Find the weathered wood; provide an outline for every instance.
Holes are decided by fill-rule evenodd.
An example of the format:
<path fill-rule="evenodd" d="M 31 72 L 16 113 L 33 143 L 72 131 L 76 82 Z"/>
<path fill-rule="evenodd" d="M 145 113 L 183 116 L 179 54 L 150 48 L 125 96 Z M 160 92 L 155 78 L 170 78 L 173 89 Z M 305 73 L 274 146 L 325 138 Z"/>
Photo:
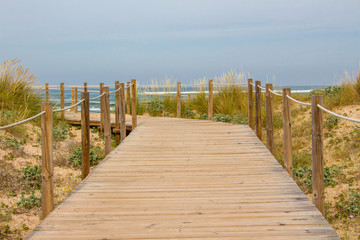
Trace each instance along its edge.
<path fill-rule="evenodd" d="M 120 98 L 120 92 L 118 91 L 116 92 L 115 93 L 115 124 L 117 129 L 120 129 L 120 103 L 121 105 Z M 116 142 L 118 145 L 120 142 L 120 134 L 115 134 Z M 119 81 L 115 81 L 115 90 L 118 90 L 120 87 Z"/>
<path fill-rule="evenodd" d="M 248 124 L 251 129 L 254 129 L 254 125 L 253 120 L 254 119 L 253 114 L 253 79 L 248 79 Z"/>
<path fill-rule="evenodd" d="M 324 172 L 323 149 L 323 117 L 322 110 L 317 107 L 318 104 L 323 105 L 323 96 L 312 96 L 312 106 L 311 110 L 312 114 L 312 169 L 313 191 L 313 202 L 322 214 L 325 215 L 324 206 L 324 198 L 325 200 L 324 191 Z"/>
<path fill-rule="evenodd" d="M 274 135 L 273 128 L 273 115 L 272 106 L 273 98 L 272 93 L 268 90 L 272 90 L 273 89 L 273 85 L 271 84 L 266 84 L 266 116 L 267 122 L 266 120 L 267 139 L 267 147 L 272 154 L 273 152 Z"/>
<path fill-rule="evenodd" d="M 132 109 L 132 128 L 135 129 L 137 125 L 137 89 L 136 80 L 134 79 L 131 80 L 131 85 Z"/>
<path fill-rule="evenodd" d="M 75 103 L 74 104 L 75 100 L 75 89 L 74 88 L 70 89 L 72 90 L 72 100 L 71 105 L 74 105 Z M 75 112 L 73 106 L 70 110 L 71 112 Z"/>
<path fill-rule="evenodd" d="M 75 105 L 78 101 L 78 90 L 76 86 L 74 89 L 74 103 Z M 77 113 L 78 111 L 78 106 L 75 106 L 74 108 L 74 112 Z"/>
<path fill-rule="evenodd" d="M 47 83 L 45 83 L 45 87 L 46 97 L 46 102 L 49 102 L 49 84 Z"/>
<path fill-rule="evenodd" d="M 255 120 L 256 130 L 256 134 L 260 140 L 262 139 L 262 135 L 261 120 L 261 90 L 259 86 L 261 86 L 261 81 L 255 81 Z"/>
<path fill-rule="evenodd" d="M 104 128 L 104 132 L 105 150 L 105 155 L 108 155 L 111 151 L 111 131 L 110 108 L 109 91 L 109 87 L 104 87 L 103 90 L 105 93 L 104 97 L 103 95 L 104 112 L 103 110 Z"/>
<path fill-rule="evenodd" d="M 84 100 L 81 104 L 81 123 L 82 155 L 82 179 L 85 179 L 90 172 L 90 112 L 89 93 L 87 92 L 82 92 L 81 95 L 81 99 Z"/>
<path fill-rule="evenodd" d="M 100 100 L 100 114 L 101 112 L 100 119 L 100 125 L 99 130 L 102 131 L 103 131 L 104 127 L 104 116 L 103 118 L 104 114 L 104 97 L 101 97 Z M 104 83 L 100 83 L 100 96 L 104 91 Z"/>
<path fill-rule="evenodd" d="M 126 113 L 129 114 L 131 114 L 130 106 L 131 104 L 131 93 L 130 91 L 131 87 L 131 83 L 129 82 L 127 82 L 126 97 L 127 101 L 126 99 L 127 110 Z"/>
<path fill-rule="evenodd" d="M 209 81 L 209 87 L 208 108 L 208 118 L 209 120 L 213 120 L 213 81 L 211 78 Z"/>
<path fill-rule="evenodd" d="M 108 156 L 51 214 L 27 238 L 32 240 L 63 239 L 91 240 L 100 239 L 153 239 L 212 240 L 223 239 L 230 240 L 245 239 L 262 240 L 339 239 L 334 231 L 311 202 L 273 157 L 248 126 L 187 119 L 161 118 L 142 117 L 138 119 L 139 123 L 137 128 L 126 141 L 113 151 Z"/>
<path fill-rule="evenodd" d="M 60 83 L 60 104 L 62 110 L 65 106 L 65 102 L 64 83 Z M 65 119 L 65 115 L 64 111 L 61 111 L 61 120 L 64 120 Z"/>
<path fill-rule="evenodd" d="M 88 86 L 87 82 L 84 82 L 84 92 L 87 92 L 88 90 Z"/>
<path fill-rule="evenodd" d="M 177 82 L 177 93 L 176 97 L 177 101 L 177 118 L 181 118 L 181 82 Z"/>
<path fill-rule="evenodd" d="M 120 85 L 121 88 L 120 93 L 120 106 L 119 104 L 120 110 L 120 131 L 121 143 L 126 137 L 126 125 L 125 104 L 125 85 L 126 84 L 122 83 Z"/>
<path fill-rule="evenodd" d="M 52 104 L 48 102 L 41 104 L 41 111 L 46 111 L 41 117 L 42 144 L 42 218 L 46 217 L 54 208 L 53 177 L 53 123 L 52 108 Z"/>
<path fill-rule="evenodd" d="M 286 95 L 290 96 L 291 92 L 291 88 L 284 88 L 283 91 L 283 141 L 284 161 L 285 168 L 291 177 L 292 175 L 293 177 L 293 171 L 292 173 L 293 168 L 292 157 L 292 146 L 291 125 L 291 112 L 290 99 Z"/>

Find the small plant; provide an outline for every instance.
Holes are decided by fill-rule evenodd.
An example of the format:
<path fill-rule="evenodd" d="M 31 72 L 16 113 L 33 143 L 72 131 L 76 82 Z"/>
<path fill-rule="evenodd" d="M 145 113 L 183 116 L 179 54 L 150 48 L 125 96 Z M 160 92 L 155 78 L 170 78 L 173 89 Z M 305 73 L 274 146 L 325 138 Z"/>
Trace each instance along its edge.
<path fill-rule="evenodd" d="M 346 197 L 343 193 L 338 196 L 338 200 L 335 204 L 336 209 L 339 211 L 337 215 L 335 215 L 335 217 L 339 217 L 339 216 L 348 218 L 350 216 L 356 217 L 360 216 L 360 193 L 358 190 L 350 189 L 349 191 L 349 195 Z"/>
<path fill-rule="evenodd" d="M 208 118 L 208 114 L 206 113 L 202 113 L 199 115 L 199 119 L 207 120 Z"/>
<path fill-rule="evenodd" d="M 53 130 L 53 137 L 55 141 L 62 141 L 66 139 L 68 134 L 69 134 L 70 130 L 70 129 L 69 125 L 65 122 L 64 121 L 60 121 L 57 125 Z"/>
<path fill-rule="evenodd" d="M 163 109 L 163 105 L 159 99 L 154 99 L 146 103 L 146 110 L 150 115 L 151 116 L 160 116 L 162 113 Z"/>
<path fill-rule="evenodd" d="M 329 131 L 331 130 L 339 124 L 340 120 L 339 118 L 332 115 L 331 115 L 327 117 L 324 123 L 324 127 L 326 127 Z"/>
<path fill-rule="evenodd" d="M 71 153 L 70 157 L 71 163 L 74 168 L 81 166 L 82 162 L 82 150 L 80 146 L 79 146 L 75 148 L 75 150 Z M 100 153 L 100 148 L 98 147 L 91 147 L 90 150 L 90 166 L 91 166 L 95 165 L 98 161 L 102 159 L 102 157 Z"/>
<path fill-rule="evenodd" d="M 218 113 L 220 114 L 215 114 L 214 117 L 214 121 L 227 122 L 227 123 L 231 122 L 232 119 L 231 119 L 230 115 L 226 114 L 222 114 Z"/>
<path fill-rule="evenodd" d="M 248 124 L 248 120 L 247 117 L 242 116 L 244 115 L 238 114 L 234 116 L 232 120 L 233 123 L 238 124 Z"/>
<path fill-rule="evenodd" d="M 27 166 L 23 169 L 23 173 L 22 178 L 26 183 L 26 188 L 39 189 L 41 189 L 41 178 L 42 173 L 41 166 L 37 165 L 36 165 L 33 167 Z"/>
<path fill-rule="evenodd" d="M 21 206 L 25 208 L 26 209 L 31 209 L 35 207 L 39 207 L 41 204 L 41 197 L 37 197 L 34 195 L 34 191 L 33 190 L 30 196 L 26 198 L 25 196 L 25 192 L 24 191 L 21 193 L 21 197 L 19 201 L 17 202 L 16 203 L 17 206 Z"/>
<path fill-rule="evenodd" d="M 190 109 L 186 109 L 185 114 L 186 118 L 194 119 L 196 115 L 196 113 Z"/>

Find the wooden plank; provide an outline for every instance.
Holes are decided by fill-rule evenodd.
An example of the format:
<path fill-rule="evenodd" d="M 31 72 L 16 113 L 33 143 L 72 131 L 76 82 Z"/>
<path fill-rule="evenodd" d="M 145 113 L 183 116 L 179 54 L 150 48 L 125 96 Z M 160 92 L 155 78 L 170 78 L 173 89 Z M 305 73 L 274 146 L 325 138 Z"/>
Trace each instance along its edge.
<path fill-rule="evenodd" d="M 88 176 L 26 239 L 186 239 L 339 239 L 335 232 L 311 202 L 248 126 L 177 118 L 153 118 L 140 116 L 138 127 L 92 171 Z"/>

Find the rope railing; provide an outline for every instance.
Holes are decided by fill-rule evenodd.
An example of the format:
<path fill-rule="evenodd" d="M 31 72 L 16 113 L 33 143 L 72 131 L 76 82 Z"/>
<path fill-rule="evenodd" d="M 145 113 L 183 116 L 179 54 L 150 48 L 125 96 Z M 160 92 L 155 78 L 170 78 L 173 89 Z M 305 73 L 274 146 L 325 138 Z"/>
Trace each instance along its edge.
<path fill-rule="evenodd" d="M 120 86 L 117 90 L 109 92 L 109 94 L 112 94 L 117 92 L 121 90 L 121 88 Z"/>
<path fill-rule="evenodd" d="M 38 114 L 28 118 L 21 121 L 10 124 L 5 126 L 1 126 L 0 129 L 0 130 L 4 130 L 18 125 L 25 123 L 34 119 L 38 117 L 39 117 L 45 113 L 45 111 L 43 111 Z"/>
<path fill-rule="evenodd" d="M 358 119 L 351 118 L 344 116 L 340 115 L 329 110 L 319 104 L 317 104 L 317 107 L 330 114 L 339 118 L 354 122 L 359 123 L 360 123 L 360 120 Z"/>
<path fill-rule="evenodd" d="M 54 113 L 59 112 L 65 111 L 75 107 L 81 104 L 81 103 L 85 101 L 85 99 L 82 99 L 82 100 L 73 105 L 66 107 L 62 109 L 53 110 Z"/>
<path fill-rule="evenodd" d="M 105 92 L 96 97 L 89 99 L 91 101 L 95 100 L 105 95 L 107 93 Z"/>
<path fill-rule="evenodd" d="M 308 103 L 297 100 L 288 95 L 286 95 L 286 97 L 295 102 L 303 105 L 310 106 L 313 104 L 309 103 Z"/>
<path fill-rule="evenodd" d="M 275 95 L 282 97 L 282 94 L 277 93 L 274 91 L 270 89 L 269 90 L 270 92 Z"/>

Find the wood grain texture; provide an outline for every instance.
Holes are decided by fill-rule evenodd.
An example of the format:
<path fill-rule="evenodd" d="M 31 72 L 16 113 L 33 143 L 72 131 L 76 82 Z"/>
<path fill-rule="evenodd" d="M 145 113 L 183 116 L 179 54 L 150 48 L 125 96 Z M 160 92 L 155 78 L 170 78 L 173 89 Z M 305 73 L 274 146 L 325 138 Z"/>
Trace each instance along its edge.
<path fill-rule="evenodd" d="M 103 87 L 105 93 L 107 93 L 103 96 L 104 110 L 103 114 L 104 124 L 104 132 L 105 150 L 105 156 L 109 154 L 111 151 L 111 129 L 110 110 L 109 89 L 109 87 Z"/>
<path fill-rule="evenodd" d="M 273 85 L 271 84 L 266 84 L 266 120 L 267 142 L 267 147 L 272 154 L 273 152 L 274 137 L 273 126 L 273 113 L 272 108 L 273 96 L 271 92 L 268 90 L 272 90 L 273 89 Z"/>
<path fill-rule="evenodd" d="M 323 96 L 312 96 L 312 110 L 311 108 L 312 114 L 312 169 L 313 191 L 313 202 L 315 205 L 323 215 L 325 214 L 324 205 L 324 198 L 325 200 L 324 191 L 324 171 L 323 148 L 323 121 L 322 110 L 317 107 L 318 104 L 323 105 Z"/>
<path fill-rule="evenodd" d="M 181 118 L 181 82 L 177 82 L 177 93 L 176 97 L 177 101 L 177 118 Z"/>
<path fill-rule="evenodd" d="M 120 103 L 120 91 L 122 90 L 115 92 L 115 121 L 116 129 L 120 129 Z M 115 136 L 117 144 L 121 143 L 120 142 L 120 134 L 116 134 Z M 120 85 L 119 81 L 115 81 L 115 90 L 119 89 Z"/>
<path fill-rule="evenodd" d="M 132 125 L 133 129 L 135 129 L 137 125 L 137 84 L 135 79 L 132 79 L 131 82 L 131 90 L 132 108 Z"/>
<path fill-rule="evenodd" d="M 290 102 L 291 100 L 287 97 L 285 96 L 290 96 L 291 92 L 292 91 L 288 88 L 284 88 L 283 91 L 283 140 L 284 162 L 285 168 L 291 177 L 293 174 L 292 147 L 292 143 L 291 124 L 291 109 Z"/>
<path fill-rule="evenodd" d="M 254 127 L 253 118 L 253 84 L 253 79 L 248 79 L 248 124 L 251 129 L 255 128 Z"/>
<path fill-rule="evenodd" d="M 90 172 L 90 119 L 89 115 L 90 115 L 89 109 L 90 109 L 89 97 L 89 93 L 87 92 L 82 92 L 81 95 L 81 99 L 85 99 L 84 100 L 81 104 L 81 130 L 82 152 L 82 179 L 85 179 Z"/>
<path fill-rule="evenodd" d="M 130 85 L 131 86 L 130 82 L 127 82 L 126 97 L 127 101 L 126 99 L 126 108 L 127 106 L 126 114 L 131 114 L 130 106 L 131 104 L 131 98 L 130 87 L 131 89 Z"/>
<path fill-rule="evenodd" d="M 64 83 L 60 83 L 60 106 L 62 110 L 65 106 L 65 102 Z M 61 111 L 61 119 L 64 120 L 65 118 L 65 112 L 63 111 Z"/>
<path fill-rule="evenodd" d="M 209 87 L 208 104 L 208 118 L 209 120 L 213 120 L 213 81 L 211 78 L 209 81 Z"/>
<path fill-rule="evenodd" d="M 103 131 L 104 127 L 104 103 L 103 99 L 105 98 L 101 97 L 100 98 L 100 114 L 101 112 L 100 119 L 100 125 L 99 127 L 100 131 Z M 100 96 L 104 91 L 104 83 L 100 83 Z"/>
<path fill-rule="evenodd" d="M 261 138 L 262 140 L 262 135 L 261 118 L 261 89 L 257 86 L 261 86 L 261 81 L 255 81 L 255 116 L 256 134 L 260 140 Z"/>
<path fill-rule="evenodd" d="M 76 86 L 74 89 L 74 103 L 75 105 L 78 101 L 78 90 Z M 75 106 L 74 108 L 74 112 L 77 113 L 78 111 L 78 106 Z"/>
<path fill-rule="evenodd" d="M 45 83 L 45 87 L 46 97 L 46 102 L 49 102 L 50 97 L 49 96 L 49 84 L 47 83 Z"/>
<path fill-rule="evenodd" d="M 197 239 L 232 239 L 339 239 L 335 232 L 316 208 L 276 160 L 248 126 L 214 122 L 210 121 L 173 118 L 161 118 L 141 117 L 136 129 L 94 169 L 86 179 L 25 239 Z"/>
<path fill-rule="evenodd" d="M 53 209 L 54 205 L 53 180 L 53 129 L 52 103 L 47 102 L 41 104 L 41 111 L 46 111 L 41 117 L 41 129 L 42 135 L 41 133 L 42 139 L 41 137 L 42 145 L 42 217 L 46 217 Z"/>
<path fill-rule="evenodd" d="M 122 83 L 120 85 L 121 88 L 120 93 L 120 103 L 119 107 L 120 113 L 120 140 L 123 141 L 126 137 L 126 122 L 125 105 L 125 85 L 126 84 Z"/>

